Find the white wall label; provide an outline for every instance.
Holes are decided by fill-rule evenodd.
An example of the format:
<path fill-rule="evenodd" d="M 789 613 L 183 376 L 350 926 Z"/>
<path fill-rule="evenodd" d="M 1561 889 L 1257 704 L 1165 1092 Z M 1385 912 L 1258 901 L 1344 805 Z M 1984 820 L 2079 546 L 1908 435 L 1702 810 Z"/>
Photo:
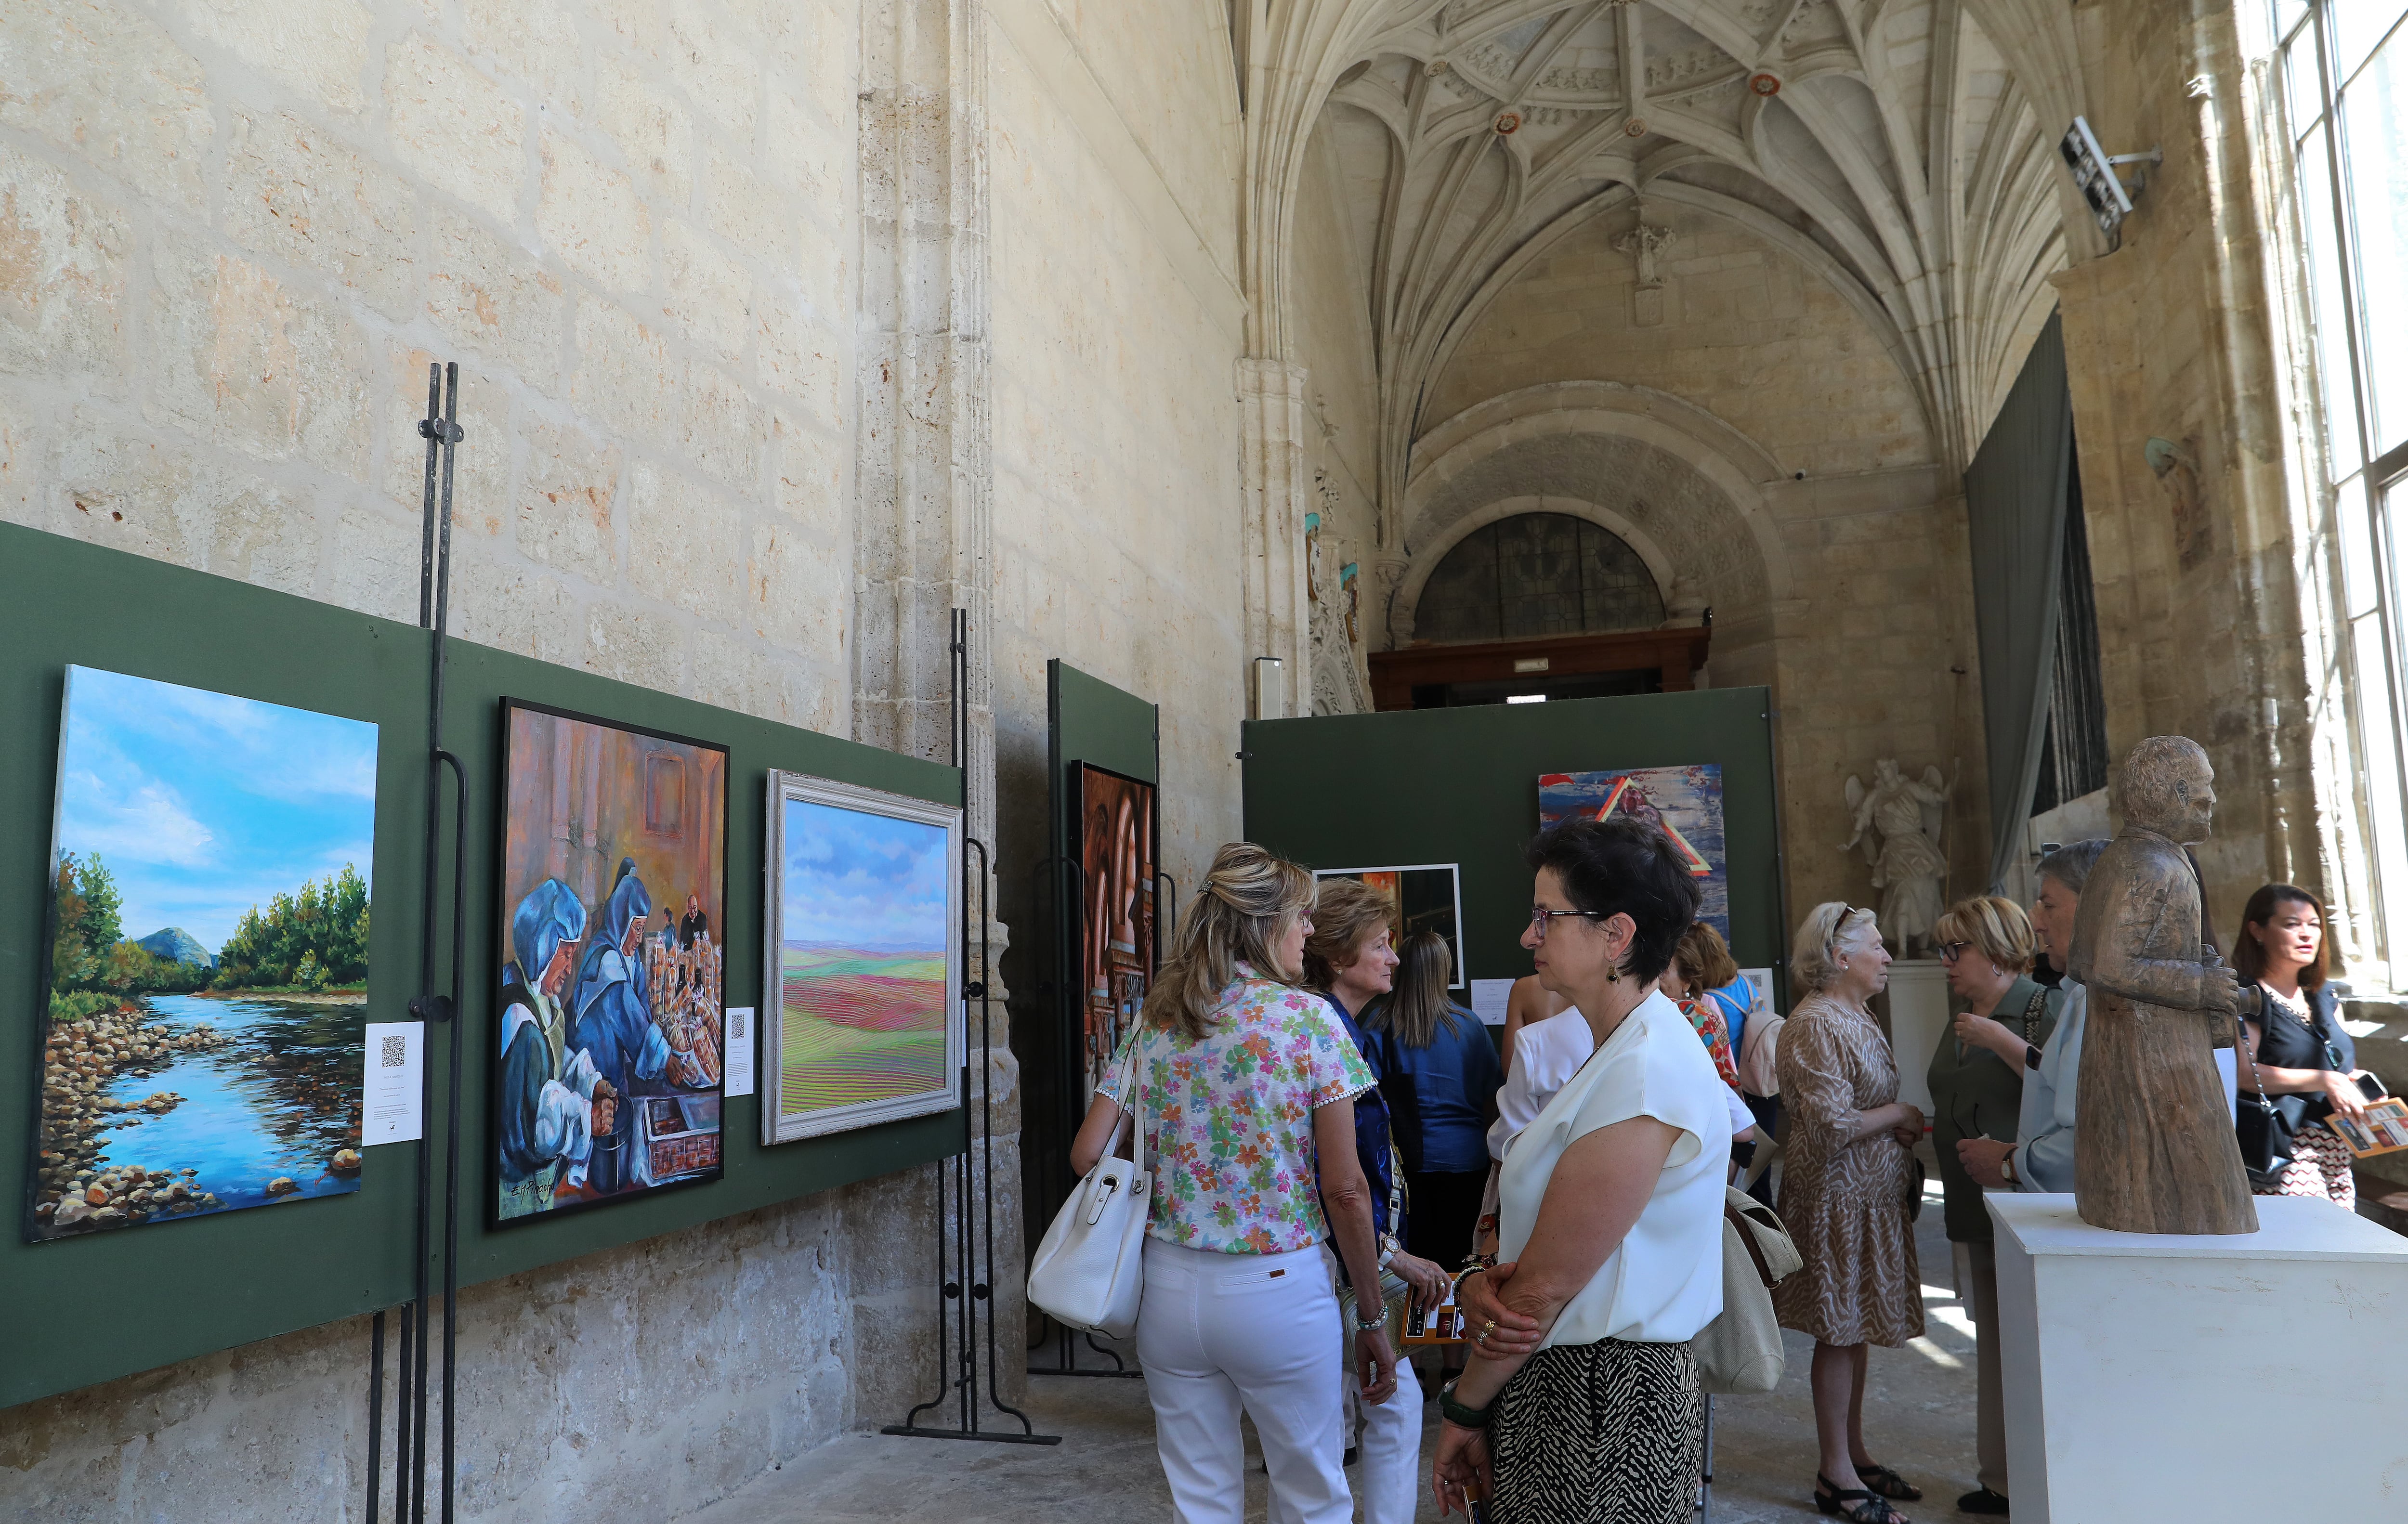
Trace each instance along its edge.
<path fill-rule="evenodd" d="M 724 1094 L 729 1097 L 753 1094 L 755 1090 L 754 1053 L 755 1010 L 752 1007 L 727 1007 L 724 1012 L 725 1039 L 723 1059 Z"/>
<path fill-rule="evenodd" d="M 1496 1027 L 1505 1024 L 1512 988 L 1515 980 L 1512 978 L 1474 978 L 1469 981 L 1472 1008 L 1485 1025 Z"/>
<path fill-rule="evenodd" d="M 414 1022 L 366 1023 L 362 1147 L 419 1140 L 423 1134 L 423 1023 Z"/>

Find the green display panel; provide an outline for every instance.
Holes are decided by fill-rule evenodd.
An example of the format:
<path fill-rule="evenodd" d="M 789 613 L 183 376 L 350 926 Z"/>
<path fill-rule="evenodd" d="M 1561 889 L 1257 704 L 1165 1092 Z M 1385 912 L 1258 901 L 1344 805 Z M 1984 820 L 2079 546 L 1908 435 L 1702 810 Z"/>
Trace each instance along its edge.
<path fill-rule="evenodd" d="M 1053 861 L 1043 909 L 1050 928 L 1049 964 L 1041 979 L 1047 997 L 1044 1019 L 1016 1033 L 1024 1091 L 1025 1219 L 1032 1250 L 1073 1181 L 1068 1153 L 1083 1104 L 1079 1079 L 1077 1047 L 1082 1020 L 1076 988 L 1079 876 L 1068 865 L 1076 852 L 1072 802 L 1078 795 L 1073 772 L 1082 762 L 1158 786 L 1158 706 L 1054 659 L 1048 662 L 1049 735 L 1047 852 Z"/>
<path fill-rule="evenodd" d="M 1781 969 L 1785 945 L 1770 706 L 1766 689 L 1745 688 L 1515 705 L 1467 706 L 1249 722 L 1244 727 L 1244 826 L 1249 839 L 1306 865 L 1328 868 L 1453 862 L 1459 865 L 1467 971 L 1472 978 L 1517 977 L 1532 970 L 1519 937 L 1528 922 L 1531 879 L 1521 854 L 1539 828 L 1538 779 L 1541 774 L 1714 764 L 1721 768 L 1733 951 L 1742 966 Z"/>
<path fill-rule="evenodd" d="M 0 1407 L 400 1303 L 412 1287 L 416 1144 L 367 1147 L 358 1192 L 30 1246 L 22 1238 L 42 1024 L 47 888 L 64 668 L 79 664 L 373 722 L 380 726 L 369 1020 L 407 1021 L 420 967 L 429 636 L 418 629 L 15 526 L 0 525 L 0 580 L 13 637 L 0 652 L 0 699 L 10 722 L 0 733 L 0 1195 L 10 1218 L 0 1243 Z M 953 1112 L 768 1149 L 759 1144 L 757 1098 L 729 1099 L 724 1119 L 724 1179 L 556 1220 L 490 1230 L 488 1079 L 498 1040 L 496 919 L 501 702 L 504 695 L 723 743 L 731 752 L 727 1004 L 760 1005 L 765 776 L 775 766 L 954 805 L 961 795 L 953 769 L 452 641 L 444 744 L 465 762 L 471 791 L 467 828 L 465 1007 L 455 1027 L 430 1032 L 427 1055 L 440 1091 L 455 1031 L 465 1043 L 459 1225 L 463 1283 L 508 1275 L 941 1158 L 961 1146 L 962 1113 Z M 448 990 L 452 822 L 447 781 L 437 984 Z M 426 1118 L 429 1137 L 444 1136 L 441 1111 Z M 443 1175 L 438 1150 L 434 1174 L 438 1212 Z"/>

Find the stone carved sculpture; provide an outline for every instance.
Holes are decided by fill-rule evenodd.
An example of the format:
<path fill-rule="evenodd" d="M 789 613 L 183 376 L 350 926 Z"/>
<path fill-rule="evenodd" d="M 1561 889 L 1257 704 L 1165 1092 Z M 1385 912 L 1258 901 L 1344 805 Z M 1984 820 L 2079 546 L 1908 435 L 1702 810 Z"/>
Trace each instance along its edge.
<path fill-rule="evenodd" d="M 1633 255 L 1637 270 L 1637 285 L 1640 290 L 1658 290 L 1665 284 L 1665 276 L 1659 262 L 1670 250 L 1678 236 L 1672 228 L 1647 223 L 1643 219 L 1614 245 L 1620 250 Z"/>
<path fill-rule="evenodd" d="M 1841 849 L 1847 852 L 1861 845 L 1872 871 L 1872 887 L 1883 893 L 1878 911 L 1879 925 L 1897 943 L 1900 956 L 1914 956 L 1928 947 L 1930 933 L 1942 911 L 1947 862 L 1943 847 L 1946 810 L 1956 785 L 1954 778 L 1943 781 L 1936 765 L 1928 765 L 1919 780 L 1905 777 L 1895 759 L 1882 759 L 1876 763 L 1874 783 L 1869 788 L 1853 774 L 1844 785 L 1855 833 Z"/>
<path fill-rule="evenodd" d="M 2127 759 L 2117 782 L 2124 826 L 2095 865 L 2082 892 L 2068 965 L 2070 976 L 2086 986 L 2088 1010 L 2077 1079 L 2076 1207 L 2085 1223 L 2114 1231 L 2186 1234 L 2231 1234 L 2256 1232 L 2258 1224 L 2213 1049 L 2229 1045 L 2240 991 L 2236 976 L 2203 940 L 2201 881 L 2186 847 L 2209 836 L 2214 801 L 2212 768 L 2202 748 L 2183 736 L 2143 740 Z"/>

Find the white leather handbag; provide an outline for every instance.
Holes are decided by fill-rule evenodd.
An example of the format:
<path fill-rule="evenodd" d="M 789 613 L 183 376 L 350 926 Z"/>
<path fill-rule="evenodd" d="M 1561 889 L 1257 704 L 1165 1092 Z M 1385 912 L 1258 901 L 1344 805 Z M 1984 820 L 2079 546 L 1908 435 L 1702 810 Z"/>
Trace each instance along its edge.
<path fill-rule="evenodd" d="M 1133 1124 L 1133 1159 L 1118 1158 L 1118 1128 L 1101 1159 L 1073 1190 L 1043 1237 L 1031 1262 L 1026 1283 L 1027 1301 L 1066 1326 L 1125 1338 L 1135 1331 L 1141 1294 L 1143 1241 L 1150 1212 L 1152 1178 L 1145 1167 L 1146 1138 L 1138 1056 L 1143 1038 L 1132 1044 L 1120 1094 L 1137 1103 L 1124 1111 L 1124 1120 Z"/>
<path fill-rule="evenodd" d="M 1737 1190 L 1727 1189 L 1723 1257 L 1724 1311 L 1690 1342 L 1701 1389 L 1710 1394 L 1762 1393 L 1775 1389 L 1784 1371 L 1785 1353 L 1771 1294 L 1773 1287 L 1802 1267 L 1802 1260 L 1784 1224 L 1772 1211 Z"/>

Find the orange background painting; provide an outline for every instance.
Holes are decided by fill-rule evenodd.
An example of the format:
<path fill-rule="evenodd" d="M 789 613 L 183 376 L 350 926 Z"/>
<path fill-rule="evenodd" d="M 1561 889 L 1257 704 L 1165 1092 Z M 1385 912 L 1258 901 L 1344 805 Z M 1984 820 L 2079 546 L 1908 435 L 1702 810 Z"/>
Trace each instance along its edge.
<path fill-rule="evenodd" d="M 510 710 L 501 947 L 509 947 L 509 919 L 523 897 L 547 878 L 557 877 L 597 917 L 624 858 L 632 858 L 654 900 L 656 928 L 663 913 L 681 918 L 688 895 L 698 896 L 714 941 L 724 946 L 725 754 L 714 749 L 522 708 Z"/>

